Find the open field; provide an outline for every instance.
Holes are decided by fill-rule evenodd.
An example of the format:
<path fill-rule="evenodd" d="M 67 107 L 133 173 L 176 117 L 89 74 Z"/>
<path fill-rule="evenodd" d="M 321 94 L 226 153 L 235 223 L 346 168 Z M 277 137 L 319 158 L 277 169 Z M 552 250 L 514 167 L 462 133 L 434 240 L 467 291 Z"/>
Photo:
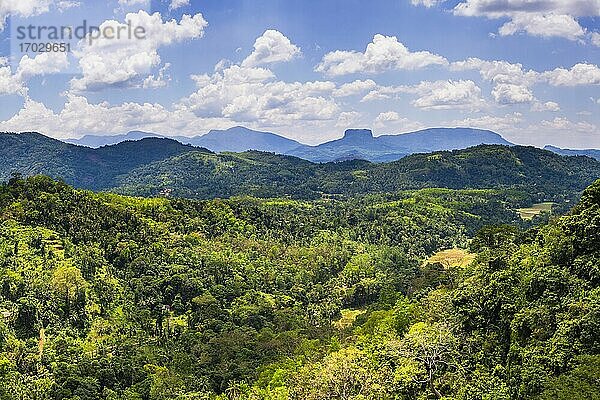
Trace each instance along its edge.
<path fill-rule="evenodd" d="M 554 205 L 554 202 L 544 202 L 535 204 L 530 207 L 526 208 L 521 208 L 517 210 L 519 213 L 522 219 L 526 220 L 530 220 L 534 217 L 544 212 L 551 212 Z"/>
<path fill-rule="evenodd" d="M 443 268 L 460 267 L 466 267 L 475 259 L 475 255 L 468 252 L 468 251 L 461 249 L 455 248 L 437 252 L 426 261 L 425 264 L 430 264 L 439 263 L 445 267 Z"/>

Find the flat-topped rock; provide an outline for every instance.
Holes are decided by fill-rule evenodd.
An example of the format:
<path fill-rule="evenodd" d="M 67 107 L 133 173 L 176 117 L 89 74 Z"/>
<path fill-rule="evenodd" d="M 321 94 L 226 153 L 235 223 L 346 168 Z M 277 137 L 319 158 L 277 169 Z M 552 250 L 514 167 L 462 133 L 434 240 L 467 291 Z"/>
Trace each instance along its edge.
<path fill-rule="evenodd" d="M 369 129 L 348 129 L 347 131 L 346 129 L 344 136 L 344 140 L 357 141 L 357 142 L 362 141 L 367 141 L 372 139 L 373 138 L 373 134 L 371 130 Z"/>

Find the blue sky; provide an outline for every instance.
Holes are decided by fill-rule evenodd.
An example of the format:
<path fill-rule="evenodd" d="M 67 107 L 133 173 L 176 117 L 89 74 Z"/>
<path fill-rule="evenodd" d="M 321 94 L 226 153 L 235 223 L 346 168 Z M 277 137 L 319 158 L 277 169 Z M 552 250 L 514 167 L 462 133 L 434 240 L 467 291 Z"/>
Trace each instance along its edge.
<path fill-rule="evenodd" d="M 58 138 L 79 137 L 86 134 L 110 135 L 135 130 L 192 136 L 237 125 L 274 132 L 311 144 L 340 137 L 347 127 L 368 127 L 378 134 L 397 134 L 431 126 L 469 126 L 494 130 L 516 143 L 542 146 L 549 144 L 574 148 L 600 147 L 600 0 L 375 0 L 367 2 L 355 0 L 288 1 L 212 0 L 117 1 L 3 0 L 0 7 L 0 131 L 37 131 Z M 20 52 L 24 40 L 17 39 L 18 26 L 81 25 L 83 20 L 100 27 L 144 26 L 145 39 L 99 39 L 91 45 L 71 40 L 72 52 L 39 54 Z"/>

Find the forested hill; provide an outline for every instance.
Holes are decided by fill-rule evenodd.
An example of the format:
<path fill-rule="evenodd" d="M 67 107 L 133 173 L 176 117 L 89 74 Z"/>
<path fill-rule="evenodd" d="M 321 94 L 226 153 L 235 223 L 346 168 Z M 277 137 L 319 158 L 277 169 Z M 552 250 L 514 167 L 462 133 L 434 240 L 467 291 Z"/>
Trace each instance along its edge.
<path fill-rule="evenodd" d="M 547 200 L 561 201 L 581 192 L 585 187 L 600 177 L 600 163 L 590 158 L 576 157 L 563 157 L 547 151 L 529 147 L 490 145 L 483 145 L 469 149 L 412 155 L 391 163 L 373 164 L 362 161 L 349 161 L 338 163 L 315 164 L 299 159 L 259 152 L 229 153 L 220 155 L 191 152 L 137 168 L 131 172 L 118 178 L 117 192 L 132 195 L 156 195 L 167 191 L 175 196 L 193 198 L 227 197 L 246 194 L 262 197 L 290 196 L 294 198 L 317 198 L 324 194 L 340 194 L 349 195 L 393 192 L 401 190 L 437 187 L 458 189 L 469 188 L 513 188 L 525 190 L 540 201 Z"/>
<path fill-rule="evenodd" d="M 15 173 L 19 173 L 25 176 L 43 174 L 60 179 L 81 188 L 99 190 L 112 187 L 116 176 L 129 172 L 133 168 L 189 151 L 201 152 L 206 150 L 184 145 L 171 139 L 149 138 L 143 140 L 123 142 L 117 145 L 94 149 L 65 143 L 40 134 L 31 132 L 18 134 L 0 133 L 0 181 L 5 182 Z"/>
<path fill-rule="evenodd" d="M 41 176 L 25 180 L 13 179 L 0 190 L 0 399 L 173 399 L 254 400 L 508 399 L 571 400 L 596 399 L 600 389 L 600 241 L 600 180 L 585 191 L 581 201 L 569 215 L 527 231 L 520 231 L 516 214 L 510 208 L 513 191 L 431 189 L 334 201 L 244 198 L 202 201 L 132 198 L 81 191 Z"/>
<path fill-rule="evenodd" d="M 6 182 L 15 172 L 25 176 L 44 174 L 80 188 L 96 190 L 111 190 L 122 194 L 149 196 L 167 195 L 200 199 L 246 195 L 261 197 L 290 197 L 298 199 L 313 199 L 328 195 L 357 195 L 436 187 L 459 189 L 471 188 L 480 189 L 512 188 L 526 191 L 535 199 L 562 202 L 565 198 L 573 199 L 588 185 L 600 176 L 600 162 L 586 157 L 564 157 L 551 152 L 530 147 L 491 145 L 483 145 L 467 149 L 412 155 L 391 163 L 372 163 L 357 160 L 334 163 L 319 164 L 293 157 L 253 151 L 241 153 L 213 153 L 205 149 L 184 145 L 170 139 L 148 138 L 94 149 L 67 144 L 35 133 L 0 134 L 0 181 Z"/>

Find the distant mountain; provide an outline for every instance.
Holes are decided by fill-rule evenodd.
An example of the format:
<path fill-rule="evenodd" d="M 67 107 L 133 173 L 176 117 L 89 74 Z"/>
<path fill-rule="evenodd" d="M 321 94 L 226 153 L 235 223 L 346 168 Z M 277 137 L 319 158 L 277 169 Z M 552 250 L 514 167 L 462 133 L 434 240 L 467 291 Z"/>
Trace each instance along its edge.
<path fill-rule="evenodd" d="M 321 162 L 340 161 L 352 159 L 359 159 L 377 162 L 383 162 L 397 160 L 411 153 L 408 149 L 392 146 L 377 138 L 373 137 L 371 130 L 365 129 L 349 129 L 345 133 L 343 138 L 324 143 L 317 146 L 301 146 L 285 153 L 294 156 L 315 162 Z"/>
<path fill-rule="evenodd" d="M 373 193 L 393 193 L 403 190 L 430 188 L 471 189 L 516 189 L 528 200 L 564 202 L 575 198 L 588 185 L 600 177 L 600 162 L 588 158 L 560 156 L 548 151 L 531 147 L 492 145 L 481 145 L 467 149 L 411 155 L 390 163 L 373 163 L 357 160 L 334 163 L 324 163 L 316 164 L 299 158 L 269 153 L 254 152 L 218 154 L 187 153 L 137 168 L 128 174 L 118 177 L 118 187 L 112 189 L 123 194 L 149 196 L 170 192 L 173 196 L 201 199 L 247 195 L 266 197 L 318 198 L 323 195 L 361 195 Z M 349 136 L 365 134 L 351 132 Z"/>
<path fill-rule="evenodd" d="M 440 187 L 455 189 L 512 188 L 523 191 L 540 200 L 552 200 L 572 197 L 600 176 L 600 162 L 586 157 L 564 157 L 545 150 L 520 146 L 482 145 L 463 150 L 447 151 L 411 155 L 390 163 L 373 163 L 356 159 L 334 163 L 315 163 L 295 157 L 255 151 L 217 154 L 205 149 L 182 144 L 172 139 L 160 138 L 147 138 L 137 141 L 128 141 L 95 149 L 69 144 L 35 133 L 0 133 L 0 181 L 7 181 L 14 172 L 26 175 L 45 174 L 81 188 L 96 190 L 111 190 L 133 195 L 155 196 L 163 193 L 200 199 L 241 195 L 268 197 L 288 196 L 296 198 L 314 198 L 330 194 L 356 195 L 395 192 L 401 190 Z M 329 148 L 364 149 L 381 154 L 389 149 L 384 141 L 372 137 L 369 130 L 348 130 L 344 138 L 320 148 L 323 153 Z M 353 156 L 349 152 L 339 154 Z"/>
<path fill-rule="evenodd" d="M 78 139 L 66 139 L 65 142 L 82 146 L 93 148 L 98 148 L 104 146 L 117 144 L 126 141 L 135 141 L 150 137 L 157 138 L 164 138 L 165 136 L 147 132 L 139 131 L 131 131 L 126 134 L 102 136 L 104 135 L 86 135 Z"/>
<path fill-rule="evenodd" d="M 600 161 L 600 150 L 596 149 L 588 149 L 578 150 L 568 149 L 564 149 L 549 145 L 544 147 L 545 150 L 551 151 L 557 154 L 571 156 L 587 156 L 595 159 Z"/>
<path fill-rule="evenodd" d="M 115 185 L 115 178 L 130 171 L 134 168 L 190 151 L 201 152 L 209 151 L 184 145 L 174 140 L 162 138 L 147 138 L 137 141 L 128 141 L 96 149 L 65 143 L 37 133 L 0 133 L 0 181 L 7 181 L 13 173 L 20 173 L 27 176 L 31 175 L 42 174 L 62 180 L 77 187 L 96 190 L 109 188 Z"/>
<path fill-rule="evenodd" d="M 126 141 L 133 141 L 151 137 L 156 138 L 170 138 L 178 141 L 183 144 L 189 144 L 193 146 L 205 148 L 215 152 L 241 152 L 250 150 L 254 150 L 284 154 L 293 149 L 304 145 L 298 142 L 273 133 L 256 131 L 241 126 L 237 126 L 226 130 L 212 130 L 204 135 L 186 137 L 188 136 L 174 136 L 170 137 L 153 133 L 138 131 L 132 131 L 125 134 L 109 136 L 93 135 L 86 135 L 79 139 L 69 139 L 65 142 L 75 144 L 92 148 L 98 148 L 104 146 L 117 144 Z"/>
<path fill-rule="evenodd" d="M 204 135 L 192 137 L 188 137 L 178 136 L 173 138 L 183 143 L 190 144 L 194 146 L 203 147 L 215 152 L 240 152 L 253 150 L 283 154 L 302 145 L 298 142 L 273 133 L 257 131 L 240 126 L 236 126 L 225 130 L 212 130 Z"/>
<path fill-rule="evenodd" d="M 369 129 L 355 129 L 347 130 L 343 138 L 314 146 L 302 146 L 286 153 L 288 154 L 316 162 L 326 162 L 356 158 L 376 162 L 384 162 L 397 160 L 407 155 L 417 153 L 425 153 L 434 151 L 462 149 L 484 144 L 514 145 L 492 131 L 469 128 L 432 128 L 409 133 L 394 135 L 385 135 L 374 137 Z"/>
<path fill-rule="evenodd" d="M 369 129 L 348 129 L 343 138 L 324 143 L 316 146 L 308 146 L 274 133 L 257 131 L 239 126 L 225 130 L 212 130 L 205 135 L 195 136 L 174 136 L 170 138 L 185 144 L 208 149 L 215 152 L 241 152 L 253 150 L 289 155 L 315 162 L 326 162 L 359 159 L 375 162 L 387 162 L 397 160 L 410 154 L 436 151 L 462 149 L 483 144 L 513 145 L 498 134 L 491 131 L 468 128 L 433 128 L 409 133 L 374 137 Z M 79 139 L 68 139 L 69 143 L 95 148 L 151 137 L 162 138 L 167 136 L 141 131 L 133 131 L 123 135 L 107 136 L 87 135 Z"/>

